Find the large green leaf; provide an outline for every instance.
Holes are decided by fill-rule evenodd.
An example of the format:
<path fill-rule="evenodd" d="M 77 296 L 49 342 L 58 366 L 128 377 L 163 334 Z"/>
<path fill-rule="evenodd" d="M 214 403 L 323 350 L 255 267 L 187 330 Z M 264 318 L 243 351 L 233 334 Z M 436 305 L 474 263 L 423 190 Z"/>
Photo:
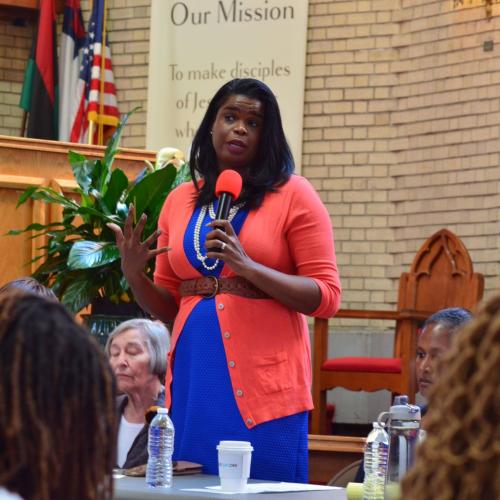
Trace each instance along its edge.
<path fill-rule="evenodd" d="M 95 190 L 93 189 L 95 188 L 90 187 L 88 192 L 84 192 L 83 190 L 78 190 L 78 192 L 80 196 L 80 205 L 86 207 L 93 207 L 95 203 L 94 199 L 90 193 Z"/>
<path fill-rule="evenodd" d="M 55 272 L 60 272 L 65 270 L 67 265 L 67 258 L 62 256 L 58 256 L 56 257 L 52 257 L 46 258 L 46 260 L 38 267 L 34 273 L 35 278 L 41 275 L 49 275 Z"/>
<path fill-rule="evenodd" d="M 159 200 L 163 201 L 169 192 L 177 174 L 176 168 L 172 165 L 167 166 L 148 175 L 135 185 L 128 195 L 127 200 L 128 204 L 133 203 L 135 207 L 137 218 L 152 205 Z"/>
<path fill-rule="evenodd" d="M 95 179 L 99 177 L 102 169 L 101 160 L 88 160 L 82 155 L 70 151 L 69 153 L 71 165 L 75 179 L 84 193 L 88 193 L 91 188 L 94 187 Z"/>
<path fill-rule="evenodd" d="M 30 186 L 20 195 L 16 208 L 17 208 L 21 205 L 27 201 L 27 199 L 31 198 L 31 196 L 38 188 L 38 186 Z"/>
<path fill-rule="evenodd" d="M 120 257 L 119 251 L 115 243 L 110 242 L 90 241 L 78 241 L 74 243 L 69 253 L 68 260 L 68 267 L 73 270 L 78 269 L 85 269 L 94 268 L 111 263 L 119 259 Z"/>
<path fill-rule="evenodd" d="M 112 173 L 109 181 L 108 186 L 106 193 L 102 199 L 102 202 L 106 210 L 108 215 L 116 212 L 117 204 L 122 196 L 126 191 L 128 187 L 128 179 L 124 172 L 117 168 Z"/>
<path fill-rule="evenodd" d="M 127 204 L 120 201 L 116 204 L 116 214 L 115 218 L 117 219 L 116 223 L 120 224 L 120 222 L 125 220 L 128 215 L 129 209 L 128 205 L 125 205 Z"/>
<path fill-rule="evenodd" d="M 113 222 L 112 218 L 101 211 L 97 209 L 89 207 L 80 207 L 74 212 L 82 216 L 87 223 L 87 218 L 83 217 L 87 215 L 92 215 L 100 221 L 100 224 L 104 224 L 108 222 Z M 96 222 L 94 219 L 94 225 Z"/>
<path fill-rule="evenodd" d="M 70 240 L 88 239 L 92 240 L 95 239 L 95 235 L 90 226 L 84 225 L 76 228 L 72 226 L 58 231 L 51 231 L 45 232 L 49 238 L 50 248 L 59 247 L 59 251 L 65 250 L 69 251 L 72 241 Z"/>
<path fill-rule="evenodd" d="M 18 235 L 25 232 L 30 231 L 43 231 L 42 235 L 49 232 L 49 228 L 51 227 L 64 226 L 59 221 L 54 223 L 50 223 L 45 225 L 37 223 L 30 224 L 25 228 L 21 230 L 11 230 L 5 235 Z M 38 236 L 41 234 L 34 235 Z"/>
<path fill-rule="evenodd" d="M 52 189 L 47 187 L 42 187 L 31 193 L 30 196 L 32 199 L 60 205 L 69 209 L 73 209 L 78 207 L 77 203 Z"/>
<path fill-rule="evenodd" d="M 188 163 L 184 163 L 179 169 L 176 176 L 175 180 L 172 185 L 171 189 L 173 190 L 174 188 L 183 183 L 191 180 L 191 176 L 189 164 Z"/>
<path fill-rule="evenodd" d="M 68 154 L 68 158 L 70 163 L 70 165 L 77 164 L 81 163 L 86 161 L 87 159 L 83 154 L 76 152 L 72 150 L 69 150 Z"/>
<path fill-rule="evenodd" d="M 72 278 L 67 287 L 65 287 L 61 298 L 62 303 L 71 311 L 75 313 L 87 306 L 94 298 L 97 292 L 94 284 L 88 273 L 81 273 L 72 277 Z M 59 287 L 55 283 L 53 289 L 59 291 Z"/>

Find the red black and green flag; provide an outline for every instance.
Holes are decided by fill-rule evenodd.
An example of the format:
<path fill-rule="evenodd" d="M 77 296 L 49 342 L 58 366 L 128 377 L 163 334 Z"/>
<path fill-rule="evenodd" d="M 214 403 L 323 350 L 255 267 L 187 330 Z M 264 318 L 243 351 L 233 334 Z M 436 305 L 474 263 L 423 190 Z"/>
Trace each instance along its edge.
<path fill-rule="evenodd" d="M 56 28 L 55 0 L 40 0 L 39 20 L 37 34 L 35 38 L 25 73 L 20 103 L 20 107 L 28 112 L 27 137 L 58 140 L 58 90 Z"/>

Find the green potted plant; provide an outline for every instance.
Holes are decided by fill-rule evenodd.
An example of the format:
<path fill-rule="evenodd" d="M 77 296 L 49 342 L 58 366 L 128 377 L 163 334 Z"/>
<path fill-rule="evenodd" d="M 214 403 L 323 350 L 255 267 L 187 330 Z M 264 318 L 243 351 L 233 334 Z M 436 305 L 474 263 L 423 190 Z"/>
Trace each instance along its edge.
<path fill-rule="evenodd" d="M 166 197 L 174 187 L 190 178 L 188 164 L 183 161 L 182 153 L 172 148 L 166 148 L 160 151 L 154 164 L 148 163 L 135 180 L 129 180 L 122 170 L 113 166 L 123 128 L 129 115 L 127 115 L 109 142 L 102 159 L 88 159 L 83 155 L 73 151 L 69 151 L 69 161 L 78 186 L 76 190 L 77 196 L 68 196 L 48 187 L 30 187 L 23 192 L 18 201 L 18 207 L 29 199 L 41 201 L 62 207 L 62 219 L 48 224 L 32 224 L 21 230 L 12 230 L 9 234 L 14 235 L 33 230 L 36 237 L 47 236 L 47 244 L 42 246 L 43 254 L 33 260 L 40 263 L 33 276 L 42 283 L 51 287 L 62 302 L 75 313 L 92 304 L 94 314 L 98 303 L 104 301 L 118 305 L 134 302 L 132 292 L 121 271 L 119 251 L 115 243 L 114 234 L 105 224 L 112 222 L 123 227 L 131 203 L 135 205 L 136 217 L 147 214 L 147 223 L 144 230 L 144 239 L 155 231 L 160 211 Z M 146 271 L 150 276 L 153 272 L 154 266 L 153 260 Z"/>

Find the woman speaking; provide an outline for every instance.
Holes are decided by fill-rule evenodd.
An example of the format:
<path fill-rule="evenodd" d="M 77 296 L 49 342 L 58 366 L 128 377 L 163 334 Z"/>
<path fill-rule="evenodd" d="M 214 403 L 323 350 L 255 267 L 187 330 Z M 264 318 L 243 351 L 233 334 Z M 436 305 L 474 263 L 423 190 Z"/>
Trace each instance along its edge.
<path fill-rule="evenodd" d="M 262 82 L 252 79 L 235 79 L 223 85 L 213 97 L 193 141 L 190 160 L 193 182 L 181 185 L 168 196 L 160 217 L 158 234 L 141 242 L 144 217 L 133 227 L 133 206 L 123 231 L 112 225 L 121 254 L 123 272 L 141 306 L 160 319 L 174 322 L 166 384 L 166 398 L 176 430 L 174 458 L 202 463 L 205 472 L 215 474 L 218 468 L 216 446 L 220 440 L 246 440 L 253 444 L 251 478 L 307 482 L 308 449 L 307 444 L 308 411 L 312 408 L 309 334 L 305 315 L 328 317 L 335 315 L 340 303 L 340 283 L 337 271 L 330 218 L 314 189 L 305 178 L 293 174 L 294 162 L 283 130 L 278 104 L 272 91 Z M 228 169 L 237 171 L 242 179 L 242 189 L 225 220 L 217 220 L 218 204 L 215 187 L 220 173 Z M 154 284 L 143 273 L 147 260 L 156 256 Z M 158 249 L 150 248 L 158 236 Z"/>

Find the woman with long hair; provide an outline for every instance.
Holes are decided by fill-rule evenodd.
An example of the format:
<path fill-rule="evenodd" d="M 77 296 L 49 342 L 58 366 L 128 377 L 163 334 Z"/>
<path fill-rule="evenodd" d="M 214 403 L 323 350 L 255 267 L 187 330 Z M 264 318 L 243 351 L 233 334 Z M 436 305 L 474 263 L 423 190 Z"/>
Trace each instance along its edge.
<path fill-rule="evenodd" d="M 84 328 L 80 326 L 59 302 L 31 293 L 15 290 L 2 294 L 0 300 L 0 487 L 18 495 L 25 500 L 107 500 L 113 497 L 112 469 L 115 463 L 116 419 L 114 378 L 105 356 Z"/>
<path fill-rule="evenodd" d="M 267 85 L 255 79 L 235 79 L 223 85 L 212 98 L 192 144 L 190 162 L 193 182 L 182 184 L 168 196 L 160 216 L 158 249 L 150 249 L 155 237 L 140 242 L 144 218 L 133 228 L 133 208 L 123 231 L 113 225 L 121 253 L 123 272 L 141 306 L 164 322 L 175 318 L 166 384 L 166 398 L 176 430 L 174 457 L 203 464 L 205 472 L 216 474 L 218 470 L 216 446 L 220 440 L 249 440 L 254 448 L 251 472 L 253 478 L 306 482 L 308 457 L 307 442 L 308 412 L 312 407 L 309 333 L 305 315 L 331 317 L 340 306 L 340 284 L 337 271 L 330 218 L 317 193 L 305 178 L 293 174 L 294 163 L 283 129 L 277 100 Z M 215 188 L 219 174 L 234 169 L 242 178 L 242 190 L 226 219 L 217 218 L 218 201 Z M 154 284 L 142 272 L 148 259 L 157 255 Z"/>
<path fill-rule="evenodd" d="M 405 500 L 491 500 L 500 498 L 500 386 L 499 382 L 500 364 L 500 295 L 496 295 L 486 302 L 475 318 L 458 335 L 452 348 L 443 359 L 442 375 L 430 394 L 426 423 L 427 437 L 417 451 L 416 463 L 403 480 L 401 497 Z"/>

